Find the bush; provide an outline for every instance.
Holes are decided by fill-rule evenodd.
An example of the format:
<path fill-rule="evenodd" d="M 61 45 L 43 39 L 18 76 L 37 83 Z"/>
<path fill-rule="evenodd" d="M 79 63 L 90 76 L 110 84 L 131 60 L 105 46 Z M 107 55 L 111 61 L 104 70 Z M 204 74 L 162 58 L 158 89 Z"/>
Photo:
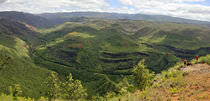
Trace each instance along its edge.
<path fill-rule="evenodd" d="M 94 96 L 92 96 L 91 101 L 102 101 L 103 97 L 99 96 L 99 94 L 98 94 Z"/>
<path fill-rule="evenodd" d="M 81 81 L 77 80 L 73 80 L 72 76 L 71 72 L 67 78 L 68 79 L 64 84 L 64 91 L 66 99 L 73 100 L 78 100 L 79 99 L 87 96 L 86 89 L 84 89 L 81 83 Z"/>
<path fill-rule="evenodd" d="M 17 100 L 18 96 L 21 96 L 22 95 L 22 91 L 20 85 L 18 84 L 13 85 L 15 86 L 9 86 L 9 91 L 11 96 L 12 95 L 13 96 L 13 100 Z"/>
<path fill-rule="evenodd" d="M 146 70 L 146 65 L 144 65 L 145 60 L 144 59 L 140 61 L 137 66 L 134 67 L 134 71 L 133 75 L 135 79 L 137 85 L 140 90 L 143 90 L 149 86 L 150 86 L 153 81 L 154 73 L 152 72 L 151 74 L 150 72 L 147 68 Z"/>
<path fill-rule="evenodd" d="M 59 93 L 60 87 L 57 75 L 55 72 L 52 72 L 48 78 L 46 83 L 45 83 L 48 88 L 48 93 L 49 101 L 53 100 L 51 99 L 56 99 L 57 98 Z"/>
<path fill-rule="evenodd" d="M 1 94 L 0 97 L 0 101 L 35 101 L 34 99 L 27 97 L 29 98 L 21 97 L 16 97 L 16 99 L 13 99 L 15 98 L 11 95 Z M 46 100 L 39 100 L 42 101 L 48 101 Z"/>
<path fill-rule="evenodd" d="M 112 98 L 117 95 L 116 94 L 115 92 L 108 92 L 105 97 L 107 99 Z"/>

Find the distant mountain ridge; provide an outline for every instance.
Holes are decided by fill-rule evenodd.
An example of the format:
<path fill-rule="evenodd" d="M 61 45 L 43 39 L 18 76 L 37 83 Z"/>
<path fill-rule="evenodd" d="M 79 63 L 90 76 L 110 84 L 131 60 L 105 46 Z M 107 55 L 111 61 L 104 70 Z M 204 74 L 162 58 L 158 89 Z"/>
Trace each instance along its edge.
<path fill-rule="evenodd" d="M 86 19 L 90 18 L 113 19 L 120 19 L 137 20 L 141 20 L 159 22 L 169 22 L 183 24 L 192 24 L 205 25 L 210 26 L 210 22 L 206 21 L 202 21 L 194 20 L 187 19 L 174 17 L 162 15 L 155 15 L 137 14 L 126 14 L 114 13 L 96 12 L 69 12 L 61 13 L 63 12 L 55 13 L 50 13 L 36 14 L 32 14 L 23 12 L 11 11 L 3 11 L 5 12 L 0 12 L 0 18 L 2 18 L 14 21 L 14 20 L 17 21 L 23 22 L 34 27 L 39 28 L 53 27 L 53 25 L 61 24 L 67 22 L 80 22 Z"/>
<path fill-rule="evenodd" d="M 50 27 L 52 24 L 52 22 L 51 22 L 47 19 L 39 16 L 27 13 L 22 12 L 10 11 L 6 11 L 4 12 L 0 12 L 0 18 L 2 18 L 12 21 L 17 21 L 26 23 L 37 28 Z"/>
<path fill-rule="evenodd" d="M 57 20 L 65 19 L 66 20 L 70 18 L 79 17 L 84 17 L 101 18 L 106 18 L 117 19 L 121 19 L 138 20 L 154 21 L 159 22 L 169 22 L 185 24 L 194 24 L 205 25 L 209 25 L 210 27 L 210 22 L 206 21 L 202 21 L 186 19 L 182 18 L 168 16 L 162 15 L 154 15 L 138 14 L 127 14 L 113 13 L 97 12 L 69 12 L 65 13 L 49 13 L 39 14 L 39 16 L 49 19 L 54 20 L 54 21 Z"/>

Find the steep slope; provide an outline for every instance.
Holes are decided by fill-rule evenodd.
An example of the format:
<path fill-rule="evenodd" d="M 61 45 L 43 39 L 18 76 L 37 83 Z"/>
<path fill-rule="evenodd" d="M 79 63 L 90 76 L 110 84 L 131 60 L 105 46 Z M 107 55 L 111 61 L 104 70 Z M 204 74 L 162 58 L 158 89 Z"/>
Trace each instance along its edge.
<path fill-rule="evenodd" d="M 25 41 L 29 44 L 32 45 L 38 43 L 36 42 L 40 42 L 38 40 L 38 36 L 37 32 L 36 32 L 33 30 L 29 29 L 29 26 L 23 23 L 18 22 L 14 21 L 11 21 L 7 19 L 1 18 L 0 19 L 0 33 L 6 35 L 16 36 L 21 38 L 21 39 Z"/>
<path fill-rule="evenodd" d="M 15 84 L 20 84 L 23 92 L 23 96 L 27 96 L 35 98 L 39 98 L 41 96 L 46 94 L 47 90 L 44 83 L 49 72 L 48 70 L 39 67 L 34 64 L 32 59 L 30 58 L 32 54 L 30 54 L 31 48 L 37 44 L 38 40 L 38 33 L 34 32 L 27 28 L 24 24 L 17 22 L 13 21 L 9 21 L 5 19 L 0 19 L 0 92 L 2 92 L 8 94 L 9 90 L 9 86 L 13 86 Z"/>
<path fill-rule="evenodd" d="M 156 75 L 153 84 L 148 88 L 143 91 L 138 90 L 133 93 L 122 96 L 109 99 L 109 101 L 113 101 L 121 99 L 123 101 L 169 101 L 209 101 L 210 99 L 210 81 L 210 64 L 209 66 L 210 60 L 210 55 L 206 56 L 200 57 L 198 62 L 197 64 L 195 60 L 189 61 L 193 64 L 184 66 L 183 62 L 178 63 L 173 67 L 166 71 L 162 71 L 161 73 Z"/>
<path fill-rule="evenodd" d="M 180 68 L 180 71 L 183 72 L 182 76 L 175 74 L 174 77 L 170 77 L 170 75 L 169 73 L 165 75 L 168 76 L 165 80 L 161 79 L 163 80 L 157 79 L 160 80 L 156 83 L 150 88 L 145 91 L 147 93 L 138 92 L 136 92 L 130 96 L 133 96 L 130 98 L 121 99 L 123 100 L 130 99 L 128 100 L 134 101 L 138 100 L 139 101 L 145 101 L 145 99 L 147 99 L 146 101 L 155 101 L 159 100 L 164 101 L 170 100 L 171 101 L 178 101 L 182 100 L 187 101 L 209 101 L 210 99 L 210 81 L 210 72 L 209 74 L 210 69 L 210 65 L 206 64 L 194 64 L 196 65 L 187 66 L 183 68 Z"/>
<path fill-rule="evenodd" d="M 183 96 L 184 99 L 187 100 L 193 100 L 206 101 L 210 100 L 210 69 L 210 65 L 206 64 L 197 64 L 195 65 L 189 66 L 181 70 L 190 73 L 183 79 L 186 79 L 186 82 L 188 82 L 188 84 L 184 89 L 184 90 L 172 98 L 174 101 L 179 99 Z"/>
<path fill-rule="evenodd" d="M 47 19 L 36 15 L 35 15 L 27 13 L 19 12 L 11 11 L 7 11 L 9 12 L 0 12 L 0 17 L 3 18 L 7 19 L 11 21 L 17 21 L 24 22 L 28 24 L 37 28 L 49 27 L 53 25 L 54 24 Z"/>

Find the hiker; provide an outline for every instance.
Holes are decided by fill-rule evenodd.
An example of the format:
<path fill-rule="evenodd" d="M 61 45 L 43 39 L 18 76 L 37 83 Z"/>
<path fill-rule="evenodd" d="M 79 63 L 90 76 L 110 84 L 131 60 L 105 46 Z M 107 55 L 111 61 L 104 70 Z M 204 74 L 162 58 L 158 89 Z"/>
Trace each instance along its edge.
<path fill-rule="evenodd" d="M 196 63 L 198 63 L 198 60 L 199 58 L 197 54 L 196 59 Z"/>
<path fill-rule="evenodd" d="M 184 66 L 186 66 L 187 62 L 186 58 L 185 60 L 184 58 Z"/>

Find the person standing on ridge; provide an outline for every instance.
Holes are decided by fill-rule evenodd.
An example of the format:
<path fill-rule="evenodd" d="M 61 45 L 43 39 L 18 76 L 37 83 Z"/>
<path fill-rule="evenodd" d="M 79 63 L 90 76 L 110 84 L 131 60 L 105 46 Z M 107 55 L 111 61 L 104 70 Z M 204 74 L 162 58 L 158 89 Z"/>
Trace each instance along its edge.
<path fill-rule="evenodd" d="M 196 63 L 198 63 L 198 60 L 199 58 L 197 54 L 196 59 Z"/>
<path fill-rule="evenodd" d="M 186 66 L 187 62 L 186 58 L 185 60 L 184 58 L 184 66 Z"/>

